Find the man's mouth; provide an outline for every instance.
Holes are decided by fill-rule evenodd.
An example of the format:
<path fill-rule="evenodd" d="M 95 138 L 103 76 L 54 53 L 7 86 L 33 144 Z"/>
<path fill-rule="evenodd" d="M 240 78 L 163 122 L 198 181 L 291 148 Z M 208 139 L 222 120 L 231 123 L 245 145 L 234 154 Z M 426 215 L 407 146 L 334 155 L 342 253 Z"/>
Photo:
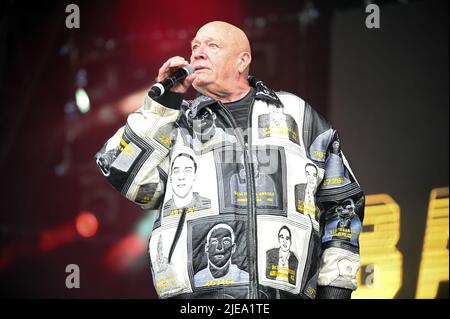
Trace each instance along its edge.
<path fill-rule="evenodd" d="M 197 66 L 195 67 L 194 68 L 194 72 L 206 70 L 210 69 L 205 66 Z"/>
<path fill-rule="evenodd" d="M 187 185 L 185 184 L 177 184 L 177 187 L 179 188 L 183 188 Z"/>

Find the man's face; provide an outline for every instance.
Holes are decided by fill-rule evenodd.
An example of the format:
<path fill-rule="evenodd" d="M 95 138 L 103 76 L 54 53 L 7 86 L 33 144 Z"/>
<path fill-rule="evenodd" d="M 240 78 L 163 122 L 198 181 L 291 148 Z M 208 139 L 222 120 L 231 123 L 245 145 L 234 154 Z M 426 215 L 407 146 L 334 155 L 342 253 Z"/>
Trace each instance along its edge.
<path fill-rule="evenodd" d="M 207 89 L 226 87 L 227 82 L 235 80 L 238 73 L 238 58 L 239 54 L 234 45 L 227 31 L 215 25 L 206 25 L 199 30 L 196 35 L 191 44 L 192 53 L 190 62 L 194 69 L 197 76 L 193 83 L 194 88 Z"/>
<path fill-rule="evenodd" d="M 315 188 L 317 183 L 317 169 L 314 167 L 310 165 L 308 165 L 305 169 L 305 170 L 307 181 L 308 186 L 312 188 Z"/>
<path fill-rule="evenodd" d="M 183 198 L 191 192 L 193 184 L 195 180 L 195 169 L 193 161 L 189 158 L 185 156 L 179 156 L 174 161 L 171 175 L 171 179 L 172 187 L 173 191 L 178 197 Z"/>
<path fill-rule="evenodd" d="M 224 266 L 231 258 L 233 252 L 234 244 L 232 240 L 231 232 L 225 228 L 216 228 L 212 233 L 209 239 L 206 249 L 207 249 L 208 257 L 209 261 L 214 265 L 219 268 Z"/>
<path fill-rule="evenodd" d="M 285 252 L 289 251 L 291 244 L 291 239 L 289 233 L 286 229 L 282 229 L 279 235 L 279 240 L 280 248 Z"/>

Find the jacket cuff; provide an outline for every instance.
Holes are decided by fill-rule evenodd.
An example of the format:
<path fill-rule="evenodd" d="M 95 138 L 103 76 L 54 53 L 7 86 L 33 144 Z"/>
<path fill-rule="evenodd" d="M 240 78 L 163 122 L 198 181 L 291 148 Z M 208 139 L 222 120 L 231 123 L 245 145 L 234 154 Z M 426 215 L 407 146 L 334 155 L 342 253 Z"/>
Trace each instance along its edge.
<path fill-rule="evenodd" d="M 317 289 L 317 299 L 350 299 L 353 291 L 349 289 L 342 288 L 331 286 L 318 286 Z"/>
<path fill-rule="evenodd" d="M 184 93 L 179 93 L 168 91 L 163 94 L 163 95 L 156 98 L 154 100 L 160 104 L 164 106 L 172 109 L 179 110 L 182 103 L 184 97 Z"/>

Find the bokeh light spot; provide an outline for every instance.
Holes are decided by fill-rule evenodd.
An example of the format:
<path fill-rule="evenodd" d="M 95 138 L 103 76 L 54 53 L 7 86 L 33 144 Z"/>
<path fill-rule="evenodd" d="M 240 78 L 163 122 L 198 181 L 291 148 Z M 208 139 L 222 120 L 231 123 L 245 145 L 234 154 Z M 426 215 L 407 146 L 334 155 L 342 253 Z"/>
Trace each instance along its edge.
<path fill-rule="evenodd" d="M 78 233 L 82 236 L 87 238 L 91 237 L 95 235 L 98 229 L 98 222 L 96 216 L 90 212 L 85 211 L 81 211 L 77 216 L 76 221 L 76 229 Z"/>

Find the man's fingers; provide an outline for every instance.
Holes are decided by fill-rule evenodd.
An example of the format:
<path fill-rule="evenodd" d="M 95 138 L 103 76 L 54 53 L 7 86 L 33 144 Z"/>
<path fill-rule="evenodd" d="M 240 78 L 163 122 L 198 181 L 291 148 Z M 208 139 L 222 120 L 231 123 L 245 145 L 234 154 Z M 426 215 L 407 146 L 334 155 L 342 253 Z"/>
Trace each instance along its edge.
<path fill-rule="evenodd" d="M 183 66 L 188 64 L 188 63 L 184 58 L 177 56 L 176 56 L 169 59 L 163 64 L 159 70 L 158 74 L 157 81 L 161 81 L 166 78 L 173 72 L 177 69 Z"/>
<path fill-rule="evenodd" d="M 170 60 L 169 68 L 170 67 L 180 67 L 185 65 L 189 63 L 183 58 L 179 57 L 176 57 Z"/>
<path fill-rule="evenodd" d="M 158 76 L 156 79 L 157 82 L 161 82 L 169 76 L 178 69 L 188 64 L 188 61 L 183 58 L 184 57 L 176 56 L 167 60 L 160 68 L 158 72 Z M 189 87 L 190 87 L 196 76 L 196 74 L 191 74 L 182 81 L 170 89 L 172 92 L 185 93 Z"/>

